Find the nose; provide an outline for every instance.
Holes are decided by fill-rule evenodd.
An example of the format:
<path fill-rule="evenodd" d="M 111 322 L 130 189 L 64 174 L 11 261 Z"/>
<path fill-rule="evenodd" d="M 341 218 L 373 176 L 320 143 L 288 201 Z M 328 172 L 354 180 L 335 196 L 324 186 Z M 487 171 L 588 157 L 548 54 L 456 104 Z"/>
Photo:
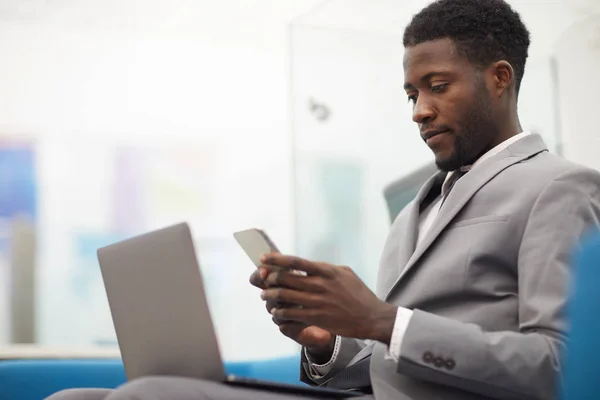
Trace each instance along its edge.
<path fill-rule="evenodd" d="M 434 107 L 432 107 L 431 103 L 427 101 L 426 97 L 421 95 L 417 99 L 413 109 L 413 121 L 419 124 L 423 124 L 432 121 L 436 116 Z"/>

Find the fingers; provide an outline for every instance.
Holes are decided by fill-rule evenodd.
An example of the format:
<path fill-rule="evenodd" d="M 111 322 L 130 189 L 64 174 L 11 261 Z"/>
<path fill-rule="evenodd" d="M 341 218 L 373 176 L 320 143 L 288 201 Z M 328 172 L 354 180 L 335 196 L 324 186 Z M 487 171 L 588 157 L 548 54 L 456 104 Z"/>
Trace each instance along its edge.
<path fill-rule="evenodd" d="M 316 275 L 329 276 L 329 272 L 330 266 L 326 264 L 313 262 L 294 256 L 288 256 L 277 253 L 272 253 L 262 256 L 261 261 L 265 264 L 274 265 L 288 269 L 303 271 L 311 275 Z"/>
<path fill-rule="evenodd" d="M 265 289 L 266 287 L 265 280 L 268 274 L 268 272 L 266 268 L 259 267 L 251 275 L 249 279 L 249 280 L 252 285 L 261 289 Z"/>
<path fill-rule="evenodd" d="M 285 303 L 281 303 L 274 301 L 267 301 L 265 305 L 265 307 L 268 313 L 271 314 L 271 311 L 275 308 L 286 307 L 293 306 L 295 305 Z M 275 320 L 273 322 L 277 323 Z"/>
<path fill-rule="evenodd" d="M 301 323 L 295 322 L 286 322 L 284 323 L 278 324 L 280 332 L 286 336 L 295 340 L 298 336 L 302 330 L 306 328 L 306 325 Z"/>
<path fill-rule="evenodd" d="M 319 293 L 323 293 L 325 290 L 325 281 L 319 276 L 301 276 L 289 271 L 279 269 L 269 273 L 264 280 L 265 285 L 268 287 L 284 287 L 306 292 Z"/>
<path fill-rule="evenodd" d="M 278 318 L 274 316 L 272 316 L 272 321 L 275 325 L 280 326 L 285 324 L 289 324 L 294 323 L 296 322 L 290 320 Z"/>
<path fill-rule="evenodd" d="M 267 288 L 261 292 L 261 298 L 268 302 L 282 304 L 289 303 L 306 307 L 315 307 L 321 303 L 320 297 L 313 294 L 285 288 L 277 287 L 275 288 Z"/>
<path fill-rule="evenodd" d="M 275 308 L 279 306 L 279 305 L 277 302 L 273 301 L 267 301 L 265 305 L 266 309 L 268 313 L 271 313 L 271 309 L 272 311 L 274 307 Z"/>
<path fill-rule="evenodd" d="M 307 325 L 311 325 L 310 321 L 313 319 L 314 310 L 309 309 L 305 308 L 289 308 L 276 308 L 271 311 L 274 320 L 283 321 L 294 321 L 294 323 L 302 323 Z M 287 322 L 278 325 L 280 326 L 286 324 Z"/>
<path fill-rule="evenodd" d="M 262 265 L 255 270 L 250 276 L 249 281 L 252 285 L 257 287 L 263 289 L 267 287 L 265 280 L 269 273 L 280 270 L 282 268 L 272 265 Z"/>

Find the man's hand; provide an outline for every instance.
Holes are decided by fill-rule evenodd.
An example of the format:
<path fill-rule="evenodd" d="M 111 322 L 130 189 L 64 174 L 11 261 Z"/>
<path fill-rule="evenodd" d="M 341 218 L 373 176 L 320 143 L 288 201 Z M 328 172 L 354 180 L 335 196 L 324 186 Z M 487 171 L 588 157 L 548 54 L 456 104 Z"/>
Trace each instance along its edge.
<path fill-rule="evenodd" d="M 310 327 L 314 326 L 336 335 L 361 339 L 370 339 L 379 341 L 389 345 L 398 308 L 381 301 L 357 276 L 350 268 L 323 263 L 309 261 L 299 258 L 274 253 L 264 256 L 262 260 L 266 270 L 266 275 L 261 275 L 265 287 L 260 296 L 270 305 L 279 305 L 270 311 L 276 321 L 293 321 Z M 307 272 L 306 276 L 295 274 L 289 270 L 297 270 Z"/>
<path fill-rule="evenodd" d="M 277 318 L 276 316 L 272 316 L 273 322 L 277 325 L 282 333 L 306 348 L 314 357 L 314 361 L 318 363 L 325 363 L 331 356 L 334 350 L 335 336 L 329 332 L 316 326 L 309 326 L 300 322 L 289 321 Z M 265 281 L 270 273 L 280 269 L 276 267 L 266 265 L 254 271 L 250 278 L 250 283 L 258 288 L 265 289 L 268 287 Z M 267 311 L 271 314 L 277 308 L 283 305 L 276 301 L 267 301 L 266 304 Z"/>

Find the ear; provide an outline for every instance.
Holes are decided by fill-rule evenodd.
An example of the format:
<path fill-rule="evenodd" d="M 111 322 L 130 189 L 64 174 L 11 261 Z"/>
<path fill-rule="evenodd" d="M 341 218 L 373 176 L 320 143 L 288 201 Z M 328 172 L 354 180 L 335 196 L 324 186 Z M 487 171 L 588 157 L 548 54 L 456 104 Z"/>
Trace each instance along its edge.
<path fill-rule="evenodd" d="M 494 80 L 494 86 L 495 92 L 498 97 L 501 97 L 507 90 L 513 86 L 514 80 L 514 70 L 512 66 L 506 61 L 502 60 L 497 62 L 493 65 L 492 71 Z"/>

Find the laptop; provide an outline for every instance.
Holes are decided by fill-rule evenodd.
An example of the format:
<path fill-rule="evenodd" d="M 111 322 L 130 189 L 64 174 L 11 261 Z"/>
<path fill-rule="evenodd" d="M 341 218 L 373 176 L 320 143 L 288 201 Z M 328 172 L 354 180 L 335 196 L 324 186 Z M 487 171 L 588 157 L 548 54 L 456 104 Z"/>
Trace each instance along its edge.
<path fill-rule="evenodd" d="M 226 374 L 208 304 L 190 229 L 187 223 L 180 223 L 98 249 L 98 258 L 127 379 L 132 380 L 140 377 L 160 375 L 186 377 L 223 382 L 227 384 L 251 387 L 264 390 L 323 398 L 344 398 L 363 395 L 359 392 L 337 390 L 318 387 L 269 382 Z"/>

